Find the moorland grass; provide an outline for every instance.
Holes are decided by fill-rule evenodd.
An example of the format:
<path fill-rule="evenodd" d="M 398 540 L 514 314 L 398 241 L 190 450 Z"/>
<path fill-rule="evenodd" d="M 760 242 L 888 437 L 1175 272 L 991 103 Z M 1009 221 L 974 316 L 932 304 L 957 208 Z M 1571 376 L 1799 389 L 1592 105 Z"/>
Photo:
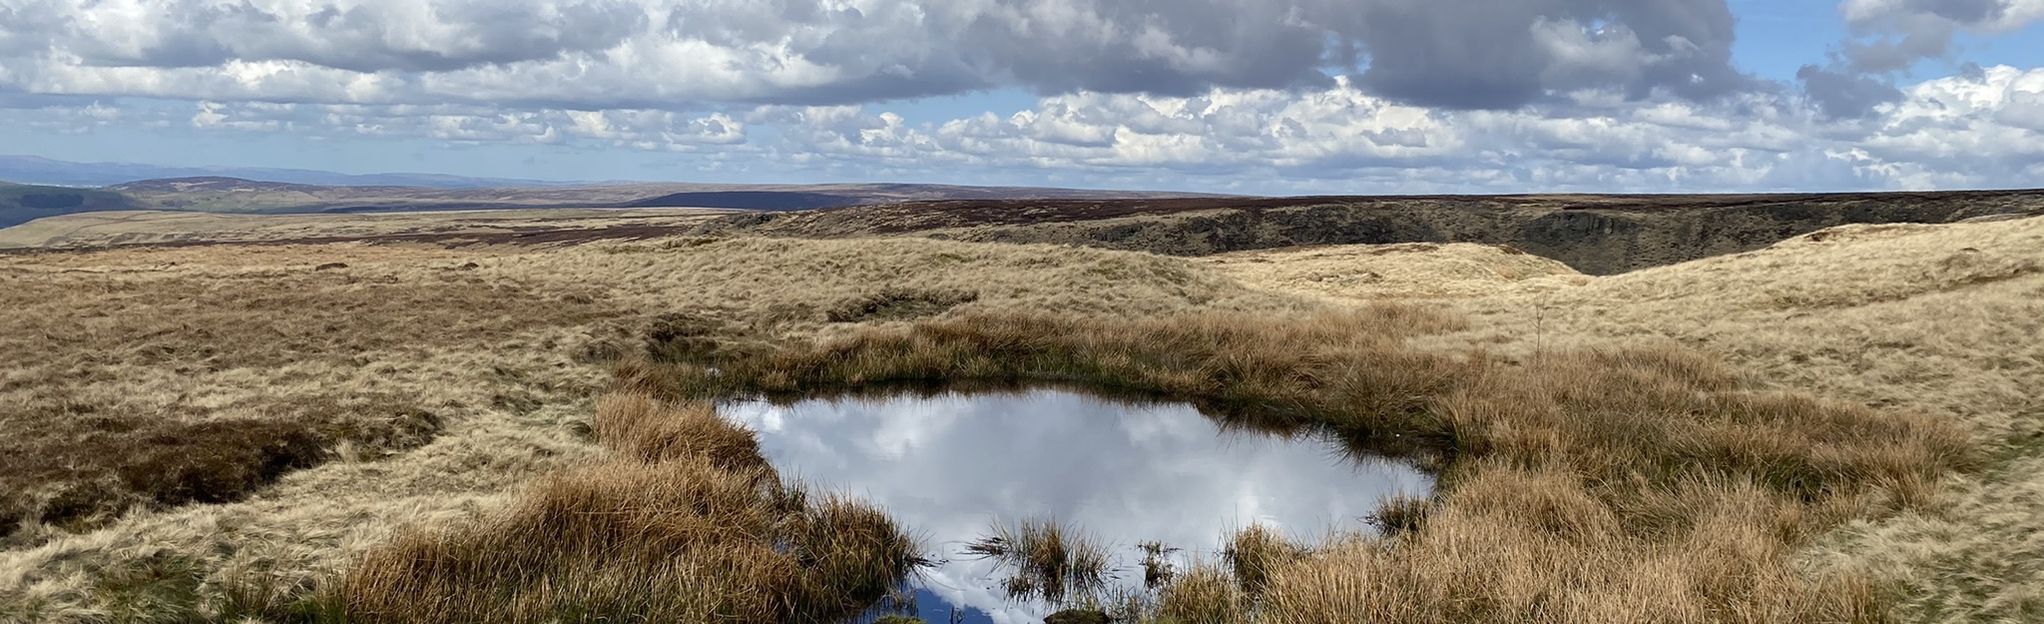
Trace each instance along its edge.
<path fill-rule="evenodd" d="M 1079 528 L 1065 526 L 1046 519 L 1030 519 L 1011 525 L 995 521 L 987 535 L 966 545 L 966 555 L 995 561 L 1008 576 L 1003 588 L 1011 600 L 1025 601 L 1040 599 L 1054 605 L 1099 598 L 1098 593 L 1103 588 L 1109 565 L 1108 550 Z"/>
<path fill-rule="evenodd" d="M 625 386 L 680 399 L 957 380 L 1077 383 L 1174 395 L 1252 417 L 1328 428 L 1350 439 L 1389 449 L 1441 445 L 1454 458 L 1443 471 L 1438 502 L 1391 537 L 1339 537 L 1297 556 L 1276 557 L 1271 535 L 1245 535 L 1256 556 L 1238 557 L 1233 619 L 1275 622 L 1882 621 L 1887 603 L 1865 579 L 1808 575 L 1791 560 L 1794 549 L 1844 520 L 1920 503 L 1935 477 L 1977 461 L 1964 435 L 1941 422 L 1758 388 L 1710 359 L 1675 347 L 1549 353 L 1521 363 L 1477 353 L 1431 353 L 1406 346 L 1406 337 L 1457 327 L 1456 318 L 1409 307 L 1377 306 L 1298 319 L 1219 313 L 1126 320 L 1031 314 L 976 314 L 861 332 L 838 339 L 776 348 L 718 350 L 619 367 Z M 1411 517 L 1411 503 L 1400 503 L 1391 516 Z M 1173 585 L 1201 578 L 1190 572 Z"/>
<path fill-rule="evenodd" d="M 915 545 L 878 509 L 836 496 L 812 496 L 798 486 L 784 485 L 760 455 L 751 433 L 717 417 L 704 405 L 666 405 L 643 396 L 621 395 L 602 400 L 594 423 L 597 439 L 614 452 L 611 459 L 551 477 L 528 490 L 510 509 L 447 530 L 410 532 L 362 557 L 335 585 L 347 620 L 367 622 L 828 622 L 858 613 L 897 587 L 918 562 Z"/>

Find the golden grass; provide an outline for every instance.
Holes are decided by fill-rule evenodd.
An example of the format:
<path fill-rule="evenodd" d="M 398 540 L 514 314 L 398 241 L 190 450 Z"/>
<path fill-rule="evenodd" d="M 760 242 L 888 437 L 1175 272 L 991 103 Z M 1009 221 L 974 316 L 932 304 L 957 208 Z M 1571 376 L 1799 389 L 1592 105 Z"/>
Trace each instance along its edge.
<path fill-rule="evenodd" d="M 1765 250 L 1571 284 L 1537 282 L 1488 296 L 1443 302 L 1471 316 L 1471 330 L 1439 337 L 1444 348 L 1478 345 L 1512 357 L 1530 357 L 1541 351 L 1650 341 L 1676 341 L 1710 351 L 1757 380 L 1896 413 L 1917 414 L 1964 428 L 1990 461 L 1984 470 L 1945 477 L 1926 505 L 1901 513 L 1851 521 L 1794 555 L 1807 567 L 1864 575 L 1893 590 L 1900 620 L 1932 622 L 2026 621 L 2044 619 L 2044 520 L 2036 511 L 2044 492 L 2044 403 L 2037 391 L 2044 383 L 2044 271 L 2044 218 L 2017 221 L 1937 226 L 1849 226 L 1801 237 Z"/>
<path fill-rule="evenodd" d="M 1494 245 L 1413 243 L 1392 245 L 1357 245 L 1295 248 L 1221 254 L 1202 258 L 1198 261 L 1242 282 L 1281 291 L 1377 301 L 1480 297 L 1528 284 L 1583 283 L 1589 280 L 1559 261 Z"/>
<path fill-rule="evenodd" d="M 0 621 L 104 621 L 120 591 L 102 590 L 100 578 L 158 578 L 166 560 L 176 562 L 177 593 L 143 592 L 166 613 L 224 614 L 301 603 L 317 585 L 408 526 L 444 527 L 474 520 L 517 503 L 519 488 L 602 452 L 588 436 L 595 399 L 610 378 L 606 358 L 643 349 L 643 337 L 665 312 L 682 312 L 717 332 L 768 337 L 838 332 L 857 325 L 831 322 L 828 313 L 844 303 L 902 288 L 977 294 L 957 309 L 1065 309 L 1140 314 L 1202 306 L 1277 309 L 1299 304 L 1240 288 L 1179 261 L 1126 253 L 915 241 L 828 242 L 683 239 L 543 248 L 438 248 L 414 245 L 256 245 L 0 255 L 0 299 L 16 316 L 0 337 L 0 409 L 63 435 L 17 437 L 0 444 L 47 444 L 15 457 L 42 470 L 65 466 L 39 459 L 58 451 L 123 462 L 130 454 L 94 453 L 73 434 L 99 428 L 83 419 L 112 416 L 150 430 L 254 421 L 313 426 L 321 464 L 265 476 L 232 503 L 178 505 L 127 493 L 90 522 L 20 523 L 0 557 Z M 432 437 L 406 437 L 404 425 L 425 415 L 440 423 Z"/>
<path fill-rule="evenodd" d="M 1581 478 L 1562 468 L 1537 469 L 1485 466 L 1481 475 L 1450 490 L 1426 527 L 1392 540 L 1353 539 L 1328 545 L 1299 565 L 1277 569 L 1264 593 L 1262 621 L 1295 623 L 1375 622 L 1885 622 L 1884 604 L 1867 578 L 1807 574 L 1789 564 L 1789 555 L 1802 536 L 1825 525 L 1836 503 L 1812 506 L 1750 484 L 1699 484 L 1658 492 L 1652 504 L 1684 507 L 1677 527 L 1645 527 L 1627 523 L 1629 513 L 1596 500 Z"/>
<path fill-rule="evenodd" d="M 902 582 L 916 559 L 913 545 L 882 512 L 835 496 L 812 501 L 800 490 L 781 486 L 758 453 L 749 433 L 720 419 L 705 406 L 665 406 L 639 395 L 606 398 L 598 407 L 596 435 L 620 457 L 542 480 L 506 511 L 451 529 L 410 533 L 367 553 L 336 586 L 349 620 L 377 622 L 565 622 L 666 621 L 826 622 L 858 613 Z"/>
<path fill-rule="evenodd" d="M 693 224 L 734 211 L 711 209 L 600 209 L 544 208 L 532 209 L 396 212 L 361 214 L 294 214 L 260 215 L 137 210 L 78 213 L 46 218 L 0 230 L 0 248 L 80 248 L 124 245 L 217 242 L 253 243 L 313 239 L 337 239 L 421 235 L 494 236 L 536 231 L 591 230 L 613 227 L 673 227 Z"/>
<path fill-rule="evenodd" d="M 1624 613 L 1651 578 L 1660 621 L 1880 621 L 1885 614 L 1865 579 L 1810 579 L 1793 568 L 1793 551 L 1848 518 L 1921 503 L 1934 479 L 1975 462 L 1966 437 L 1949 423 L 1758 388 L 1708 358 L 1677 348 L 1558 352 L 1518 365 L 1478 352 L 1457 354 L 1414 350 L 1405 339 L 1462 328 L 1454 317 L 1392 305 L 1293 319 L 1218 313 L 1126 320 L 1037 315 L 967 315 L 776 349 L 712 349 L 669 363 L 626 365 L 619 372 L 629 385 L 684 398 L 940 381 L 1068 382 L 1181 396 L 1252 421 L 1325 427 L 1354 442 L 1403 453 L 1438 449 L 1456 458 L 1443 477 L 1444 498 L 1423 524 L 1388 541 L 1356 538 L 1379 558 L 1318 558 L 1298 564 L 1300 549 L 1257 527 L 1236 536 L 1227 558 L 1244 597 L 1269 594 L 1268 621 L 1427 621 L 1566 622 Z M 1384 580 L 1402 591 L 1294 588 L 1287 579 L 1342 577 Z M 1451 582 L 1459 573 L 1495 582 Z"/>
<path fill-rule="evenodd" d="M 1226 570 L 1211 564 L 1194 565 L 1160 591 L 1154 609 L 1139 616 L 1141 620 L 1163 624 L 1227 624 L 1241 621 L 1247 617 L 1250 600 L 1243 592 L 1237 579 Z"/>
<path fill-rule="evenodd" d="M 169 266 L 76 268 L 13 264 L 0 303 L 10 310 L 10 330 L 0 334 L 0 356 L 10 363 L 0 375 L 0 424 L 11 432 L 0 444 L 0 537 L 37 523 L 82 527 L 98 526 L 136 506 L 230 501 L 267 484 L 286 471 L 319 463 L 339 449 L 358 457 L 373 457 L 421 446 L 438 431 L 445 407 L 419 403 L 412 394 L 374 377 L 375 366 L 401 359 L 413 366 L 423 352 L 475 348 L 539 328 L 589 322 L 615 314 L 587 302 L 548 299 L 519 284 L 486 283 L 461 270 L 430 271 L 401 283 L 358 274 L 272 268 L 224 275 Z M 466 313 L 486 305 L 496 310 L 489 314 Z"/>
<path fill-rule="evenodd" d="M 1245 595 L 1260 596 L 1267 587 L 1271 576 L 1275 571 L 1293 564 L 1305 555 L 1307 550 L 1262 524 L 1255 524 L 1233 534 L 1222 554 L 1230 574 L 1240 586 Z"/>
<path fill-rule="evenodd" d="M 2023 621 L 2044 618 L 2044 516 L 2044 414 L 2034 390 L 2044 384 L 2044 220 L 1929 227 L 1846 228 L 1756 252 L 1610 277 L 1485 278 L 1482 264 L 1507 254 L 1457 254 L 1451 282 L 1421 292 L 1438 311 L 1415 313 L 1397 340 L 1351 336 L 1335 309 L 1425 283 L 1431 251 L 1328 248 L 1322 262 L 1288 273 L 1292 258 L 1273 252 L 1268 273 L 1135 254 L 933 241 L 678 240 L 541 249 L 333 245 L 227 247 L 0 256 L 0 297 L 25 323 L 0 334 L 0 355 L 23 364 L 0 369 L 0 404 L 65 418 L 61 397 L 132 422 L 192 426 L 221 421 L 387 423 L 398 409 L 429 412 L 445 424 L 429 445 L 386 456 L 375 439 L 325 438 L 325 465 L 284 474 L 238 503 L 141 508 L 95 529 L 29 523 L 0 557 L 0 621 L 106 621 L 139 613 L 204 619 L 292 604 L 409 525 L 421 535 L 502 517 L 523 504 L 515 488 L 537 475 L 571 473 L 598 449 L 579 435 L 608 372 L 594 356 L 638 351 L 655 315 L 675 311 L 700 321 L 719 358 L 762 358 L 780 344 L 909 336 L 974 317 L 1080 316 L 1209 320 L 1214 328 L 1138 336 L 1093 354 L 1097 368 L 1278 420 L 1306 420 L 1320 390 L 1254 394 L 1230 386 L 1351 388 L 1351 417 L 1351 434 L 1399 432 L 1363 425 L 1393 421 L 1492 446 L 1455 464 L 1440 498 L 1387 539 L 1340 539 L 1273 573 L 1261 598 L 1247 597 L 1225 569 L 1173 595 L 1229 619 L 1254 608 L 1266 622 L 1367 614 L 1507 620 L 1521 609 L 1616 621 L 1633 618 L 1597 591 L 1675 621 L 1852 620 L 1889 615 L 1904 621 Z M 1937 475 L 1942 435 L 1872 450 L 1864 432 L 1926 419 L 1965 429 L 1988 461 L 1985 470 Z M 834 324 L 830 316 L 904 291 L 977 294 L 977 300 Z M 1625 401 L 1567 391 L 1577 383 L 1636 384 L 1670 405 L 1629 419 Z M 933 345 L 896 372 L 935 375 L 1011 370 L 984 357 L 962 370 L 936 365 L 955 355 Z M 1238 350 L 1169 358 L 1148 343 L 1205 331 Z M 684 428 L 665 432 L 677 441 L 614 451 L 618 457 L 657 457 L 719 437 Z M 1488 602 L 1415 591 L 1492 584 Z M 1279 333 L 1227 334 L 1227 325 L 1287 319 Z M 1357 353 L 1394 357 L 1381 367 L 1353 367 Z M 1641 462 L 1637 467 L 1584 455 L 1608 450 Z M 697 460 L 705 475 L 728 471 L 729 460 Z M 703 391 L 735 389 L 729 380 L 693 382 Z M 812 362 L 815 371 L 853 371 L 849 363 Z M 1795 399 L 1784 388 L 1852 404 Z M 1430 365 L 1460 382 L 1434 385 Z M 1409 391 L 1362 394 L 1373 383 Z M 1560 417 L 1587 409 L 1589 426 Z M 800 389 L 793 379 L 755 385 Z"/>
<path fill-rule="evenodd" d="M 1003 587 L 1010 599 L 1020 601 L 1042 600 L 1054 605 L 1098 600 L 1108 571 L 1109 559 L 1106 549 L 1079 528 L 1065 526 L 1046 519 L 1030 519 L 1011 525 L 996 521 L 988 534 L 966 545 L 965 555 L 996 561 L 1002 573 L 1008 576 Z"/>

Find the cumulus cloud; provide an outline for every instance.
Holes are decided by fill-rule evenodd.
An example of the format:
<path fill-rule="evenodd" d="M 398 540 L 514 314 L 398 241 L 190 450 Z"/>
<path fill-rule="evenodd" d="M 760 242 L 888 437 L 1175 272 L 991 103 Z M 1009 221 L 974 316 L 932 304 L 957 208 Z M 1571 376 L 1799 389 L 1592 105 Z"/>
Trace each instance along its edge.
<path fill-rule="evenodd" d="M 1903 98 L 1902 91 L 1887 81 L 1854 71 L 1805 64 L 1797 73 L 1798 80 L 1802 82 L 1806 93 L 1814 105 L 1826 115 L 1835 118 L 1859 118 L 1870 114 L 1877 106 L 1897 101 Z"/>
<path fill-rule="evenodd" d="M 1461 108 L 1506 108 L 1529 102 L 1548 90 L 1618 87 L 1637 95 L 1659 88 L 1691 98 L 1715 96 L 1744 89 L 1750 81 L 1729 64 L 1734 34 L 1732 13 L 1722 0 L 1674 0 L 1650 2 L 1575 0 L 1531 0 L 1519 2 L 1393 0 L 1362 3 L 1347 10 L 1354 32 L 1370 55 L 1361 83 L 1388 97 L 1414 103 Z"/>
<path fill-rule="evenodd" d="M 1906 69 L 1921 59 L 1942 57 L 1950 50 L 1954 36 L 1960 32 L 1996 33 L 2012 31 L 2044 18 L 2044 0 L 1845 0 L 1838 9 L 1856 38 L 1843 43 L 1843 55 L 1854 69 L 1878 73 Z"/>
<path fill-rule="evenodd" d="M 578 141 L 643 150 L 687 150 L 705 146 L 739 145 L 747 142 L 746 124 L 723 112 L 697 116 L 652 109 L 589 111 L 554 109 L 511 111 L 471 105 L 350 105 L 201 101 L 188 120 L 191 127 L 211 130 L 290 131 L 323 138 L 376 137 L 428 138 L 463 143 L 497 142 L 552 145 Z"/>
<path fill-rule="evenodd" d="M 182 132 L 265 132 L 331 139 L 394 137 L 452 142 L 624 148 L 851 178 L 987 174 L 1028 170 L 1032 181 L 1252 191 L 1695 190 L 1953 186 L 2022 183 L 2043 170 L 2044 70 L 1980 68 L 1914 85 L 1898 85 L 1896 69 L 1950 54 L 1956 32 L 2004 33 L 2044 19 L 2044 0 L 1844 0 L 1838 11 L 1852 34 L 1829 62 L 1802 67 L 1796 92 L 1743 74 L 1731 63 L 1736 24 L 1725 0 L 340 0 L 0 0 L 0 117 L 34 128 L 170 127 Z M 915 120 L 890 112 L 896 101 L 991 89 L 1031 91 L 1040 99 L 1027 108 Z"/>
<path fill-rule="evenodd" d="M 1901 100 L 1901 91 L 1894 84 L 1893 74 L 1906 71 L 1924 59 L 1950 58 L 1955 36 L 1962 32 L 1990 34 L 2014 31 L 2044 18 L 2044 0 L 1845 0 L 1837 7 L 1851 35 L 1834 50 L 1832 61 L 1824 65 L 1806 65 L 1796 74 L 1811 104 L 1835 119 L 1865 117 L 1877 106 Z"/>
<path fill-rule="evenodd" d="M 1361 84 L 1398 101 L 1463 108 L 1510 108 L 1571 88 L 1615 89 L 1641 98 L 1656 91 L 1703 99 L 1741 90 L 1750 82 L 1729 64 L 1734 24 L 1724 0 L 1531 0 L 1503 3 L 1475 0 L 992 0 L 929 2 L 910 0 L 98 0 L 6 0 L 0 6 L 0 83 L 37 93 L 330 103 L 431 103 L 449 100 L 574 108 L 682 108 L 705 104 L 847 104 L 1012 86 L 1049 94 L 1086 92 L 1188 95 L 1214 88 L 1320 88 L 1343 72 L 1359 72 Z"/>
<path fill-rule="evenodd" d="M 1090 93 L 1045 98 L 1034 107 L 1005 116 L 982 115 L 929 124 L 907 124 L 895 115 L 847 107 L 778 110 L 772 117 L 821 166 L 863 167 L 878 163 L 945 163 L 991 169 L 1035 168 L 1089 172 L 1104 179 L 1154 179 L 1162 171 L 1190 181 L 1206 176 L 1283 180 L 1283 190 L 1384 191 L 1667 190 L 1909 188 L 2021 185 L 2044 156 L 2044 99 L 2044 71 L 1997 67 L 1904 89 L 1871 120 L 1835 121 L 1773 94 L 1751 94 L 1726 102 L 1699 103 L 1676 100 L 1595 110 L 1581 104 L 1507 111 L 1455 111 L 1404 104 L 1372 94 L 1346 79 L 1316 91 L 1218 89 L 1189 97 Z"/>

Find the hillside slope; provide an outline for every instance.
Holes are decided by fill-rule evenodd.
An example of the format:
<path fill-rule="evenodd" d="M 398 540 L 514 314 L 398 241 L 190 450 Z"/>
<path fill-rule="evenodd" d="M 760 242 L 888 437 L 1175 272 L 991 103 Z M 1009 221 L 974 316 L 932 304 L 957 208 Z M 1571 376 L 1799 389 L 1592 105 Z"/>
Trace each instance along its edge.
<path fill-rule="evenodd" d="M 1973 192 L 1758 195 L 1612 196 L 1565 195 L 1527 196 L 1227 198 L 1105 201 L 951 201 L 892 204 L 784 214 L 734 216 L 721 222 L 726 231 L 814 237 L 835 237 L 909 234 L 970 241 L 1069 244 L 1187 256 L 1309 245 L 1467 242 L 1505 245 L 1566 263 L 1586 273 L 1609 274 L 1759 248 L 1787 238 L 1828 227 L 1854 223 L 1945 223 L 1987 216 L 2044 214 L 2044 191 L 1983 191 Z"/>
<path fill-rule="evenodd" d="M 137 207 L 132 199 L 116 192 L 93 189 L 10 184 L 0 181 L 0 229 L 47 217 L 76 213 L 115 210 L 129 210 Z"/>
<path fill-rule="evenodd" d="M 1442 349 L 1478 348 L 1528 357 L 1558 349 L 1675 342 L 1715 353 L 1768 383 L 1890 410 L 1928 414 L 1965 424 L 1992 459 L 1986 470 L 1949 479 L 1932 510 L 1852 523 L 1804 555 L 1809 565 L 1868 571 L 1903 590 L 1906 622 L 2044 621 L 2044 383 L 2044 217 L 2021 220 L 1943 225 L 1854 225 L 1822 230 L 1758 250 L 1607 277 L 1586 276 L 1475 245 L 1428 249 L 1362 246 L 1243 253 L 1208 258 L 1205 262 L 1253 286 L 1349 301 L 1419 298 L 1470 315 L 1471 330 L 1439 340 Z"/>

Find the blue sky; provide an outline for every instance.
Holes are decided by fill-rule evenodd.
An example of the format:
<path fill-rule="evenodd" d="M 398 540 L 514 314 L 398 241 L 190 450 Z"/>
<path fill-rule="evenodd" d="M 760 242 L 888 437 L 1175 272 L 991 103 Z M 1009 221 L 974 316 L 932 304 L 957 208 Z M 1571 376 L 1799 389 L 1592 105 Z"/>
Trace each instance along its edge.
<path fill-rule="evenodd" d="M 967 4 L 888 0 L 697 0 L 251 0 L 236 7 L 203 0 L 0 0 L 0 154 L 177 165 L 296 167 L 355 173 L 399 171 L 542 179 L 780 182 L 889 181 L 1153 188 L 1266 193 L 1576 191 L 1812 190 L 2039 186 L 2044 170 L 2044 0 L 1870 0 L 1834 2 L 1533 0 L 1505 5 L 1466 0 L 1416 4 L 1391 0 L 1006 0 Z"/>

